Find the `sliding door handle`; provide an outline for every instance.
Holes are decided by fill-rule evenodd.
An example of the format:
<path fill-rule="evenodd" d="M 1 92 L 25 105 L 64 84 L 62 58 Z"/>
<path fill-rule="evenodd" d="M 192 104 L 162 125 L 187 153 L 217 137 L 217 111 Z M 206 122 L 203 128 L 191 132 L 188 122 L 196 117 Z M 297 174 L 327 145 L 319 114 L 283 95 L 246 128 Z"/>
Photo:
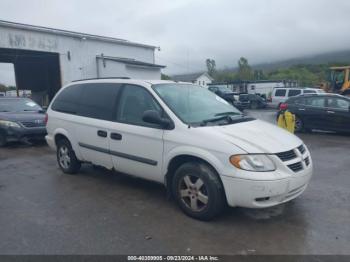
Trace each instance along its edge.
<path fill-rule="evenodd" d="M 111 133 L 110 138 L 114 140 L 122 140 L 122 135 L 118 133 Z"/>
<path fill-rule="evenodd" d="M 97 133 L 97 135 L 104 138 L 107 137 L 107 132 L 102 130 L 98 130 Z"/>

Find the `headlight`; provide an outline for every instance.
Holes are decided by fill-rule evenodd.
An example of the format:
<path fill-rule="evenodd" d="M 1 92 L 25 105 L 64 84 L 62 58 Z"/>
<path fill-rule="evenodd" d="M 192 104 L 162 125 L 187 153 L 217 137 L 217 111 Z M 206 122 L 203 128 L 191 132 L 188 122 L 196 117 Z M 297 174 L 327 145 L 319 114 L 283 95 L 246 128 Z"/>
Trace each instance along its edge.
<path fill-rule="evenodd" d="M 6 126 L 9 127 L 20 127 L 20 125 L 18 123 L 10 121 L 2 120 L 0 120 L 0 125 Z"/>
<path fill-rule="evenodd" d="M 276 167 L 272 160 L 266 155 L 260 154 L 255 154 L 257 155 L 251 154 L 253 155 L 235 155 L 230 157 L 230 163 L 236 167 L 243 170 L 259 172 L 273 171 L 276 170 Z"/>

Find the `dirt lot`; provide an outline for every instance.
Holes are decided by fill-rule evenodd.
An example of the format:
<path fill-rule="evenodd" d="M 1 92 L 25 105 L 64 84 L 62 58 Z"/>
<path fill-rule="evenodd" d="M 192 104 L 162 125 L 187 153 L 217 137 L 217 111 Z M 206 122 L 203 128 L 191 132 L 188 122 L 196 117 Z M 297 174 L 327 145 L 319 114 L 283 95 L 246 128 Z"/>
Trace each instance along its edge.
<path fill-rule="evenodd" d="M 0 254 L 170 254 L 301 254 L 350 254 L 350 137 L 320 133 L 300 135 L 311 151 L 315 167 L 315 173 L 307 190 L 301 197 L 287 204 L 264 210 L 252 210 L 240 208 L 229 208 L 222 217 L 212 222 L 199 222 L 183 215 L 173 202 L 166 199 L 165 190 L 161 185 L 126 176 L 84 166 L 80 174 L 73 176 L 62 174 L 56 163 L 55 155 L 45 144 L 33 146 L 16 144 L 0 149 Z M 263 119 L 270 120 L 274 118 L 274 113 L 269 111 L 249 112 Z"/>

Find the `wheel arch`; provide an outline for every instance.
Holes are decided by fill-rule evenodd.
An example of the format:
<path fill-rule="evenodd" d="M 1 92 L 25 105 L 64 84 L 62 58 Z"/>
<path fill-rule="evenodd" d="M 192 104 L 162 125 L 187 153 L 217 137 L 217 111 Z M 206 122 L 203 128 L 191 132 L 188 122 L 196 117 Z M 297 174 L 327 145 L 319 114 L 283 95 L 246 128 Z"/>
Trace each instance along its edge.
<path fill-rule="evenodd" d="M 185 152 L 187 153 L 181 153 L 174 155 L 167 161 L 165 165 L 166 169 L 165 175 L 165 179 L 164 183 L 168 189 L 170 189 L 173 176 L 174 176 L 176 170 L 183 164 L 189 162 L 196 162 L 203 163 L 207 165 L 215 171 L 221 183 L 222 183 L 222 181 L 219 174 L 219 170 L 218 166 L 219 164 L 217 158 L 215 161 L 212 156 L 210 159 L 207 157 L 203 157 L 203 155 L 201 155 Z"/>
<path fill-rule="evenodd" d="M 64 129 L 62 128 L 58 128 L 60 129 L 55 130 L 53 137 L 55 142 L 55 146 L 57 147 L 57 144 L 60 139 L 65 139 L 69 141 L 76 155 L 79 160 L 82 160 L 82 157 L 80 152 L 78 143 L 74 140 L 72 136 Z"/>

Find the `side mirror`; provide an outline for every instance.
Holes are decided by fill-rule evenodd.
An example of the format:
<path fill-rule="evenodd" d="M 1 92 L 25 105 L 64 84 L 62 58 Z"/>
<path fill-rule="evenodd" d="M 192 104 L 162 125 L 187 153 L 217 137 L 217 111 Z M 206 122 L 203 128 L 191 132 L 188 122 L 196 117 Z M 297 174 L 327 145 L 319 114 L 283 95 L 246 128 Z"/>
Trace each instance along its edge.
<path fill-rule="evenodd" d="M 173 128 L 172 123 L 169 119 L 163 118 L 161 116 L 159 112 L 155 110 L 148 110 L 143 113 L 143 118 L 142 116 L 143 121 L 148 123 L 155 124 L 156 124 L 166 129 L 171 129 Z"/>

